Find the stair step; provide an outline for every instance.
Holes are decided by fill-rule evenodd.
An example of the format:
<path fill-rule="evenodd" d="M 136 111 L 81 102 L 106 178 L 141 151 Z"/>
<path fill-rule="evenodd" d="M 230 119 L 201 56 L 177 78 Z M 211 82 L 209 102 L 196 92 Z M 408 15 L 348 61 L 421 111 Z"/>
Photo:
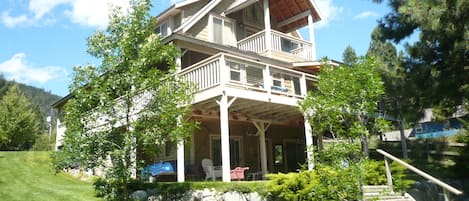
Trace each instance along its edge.
<path fill-rule="evenodd" d="M 366 201 L 372 201 L 370 200 L 377 201 L 415 201 L 411 196 L 406 193 L 404 196 L 402 194 L 394 192 L 389 190 L 388 186 L 384 185 L 370 185 L 368 186 L 362 186 L 363 194 L 363 199 Z"/>

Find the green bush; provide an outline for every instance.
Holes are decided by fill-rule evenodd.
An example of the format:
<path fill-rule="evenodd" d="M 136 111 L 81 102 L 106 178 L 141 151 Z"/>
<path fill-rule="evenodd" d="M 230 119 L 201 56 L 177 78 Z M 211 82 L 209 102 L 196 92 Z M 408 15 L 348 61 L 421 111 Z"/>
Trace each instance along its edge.
<path fill-rule="evenodd" d="M 358 169 L 355 165 L 344 168 L 318 165 L 315 170 L 309 171 L 303 171 L 299 173 L 277 174 L 272 174 L 268 175 L 269 180 L 267 186 L 270 197 L 275 200 L 283 200 L 287 201 L 294 200 L 296 201 L 307 200 L 360 200 L 361 196 L 357 174 Z"/>
<path fill-rule="evenodd" d="M 364 184 L 369 185 L 387 185 L 387 181 L 385 169 L 384 161 L 364 160 L 362 164 L 364 172 L 363 176 L 363 180 Z M 403 166 L 395 162 L 391 162 L 390 164 L 393 183 L 393 187 L 394 191 L 403 191 L 411 186 L 415 182 L 407 178 L 406 173 L 406 168 Z"/>
<path fill-rule="evenodd" d="M 42 135 L 38 135 L 35 137 L 35 141 L 32 147 L 31 148 L 32 151 L 48 151 L 53 150 L 53 148 L 55 144 L 55 137 L 50 136 L 47 134 L 40 134 Z"/>

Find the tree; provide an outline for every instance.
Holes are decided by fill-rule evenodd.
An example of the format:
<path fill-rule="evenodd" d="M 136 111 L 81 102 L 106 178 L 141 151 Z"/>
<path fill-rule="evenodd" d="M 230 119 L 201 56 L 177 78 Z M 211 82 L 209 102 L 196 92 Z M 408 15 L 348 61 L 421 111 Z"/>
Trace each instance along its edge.
<path fill-rule="evenodd" d="M 344 64 L 348 65 L 349 66 L 353 66 L 353 65 L 357 60 L 358 59 L 355 51 L 349 44 L 344 51 L 342 57 Z"/>
<path fill-rule="evenodd" d="M 153 19 L 150 15 L 150 0 L 136 0 L 131 2 L 131 8 L 128 15 L 124 15 L 118 7 L 114 9 L 110 18 L 110 23 L 105 31 L 98 31 L 88 38 L 88 53 L 102 60 L 100 67 L 88 66 L 78 66 L 74 68 L 74 75 L 70 90 L 74 97 L 67 103 L 65 120 L 67 128 L 63 151 L 56 153 L 54 161 L 57 169 L 61 169 L 76 163 L 85 168 L 94 168 L 99 167 L 109 161 L 113 167 L 107 170 L 105 180 L 108 192 L 107 199 L 127 200 L 129 193 L 127 189 L 128 182 L 136 176 L 136 165 L 141 165 L 136 158 L 136 152 L 155 153 L 166 143 L 183 141 L 192 133 L 196 124 L 185 119 L 190 109 L 188 104 L 192 98 L 189 85 L 175 78 L 176 67 L 175 58 L 181 55 L 173 45 L 162 45 L 159 37 L 153 30 L 155 24 Z"/>
<path fill-rule="evenodd" d="M 307 114 L 307 119 L 311 122 L 314 135 L 320 135 L 323 133 L 329 133 L 335 138 L 350 139 L 362 138 L 362 151 L 365 156 L 368 156 L 367 139 L 373 129 L 372 127 L 381 128 L 382 122 L 374 118 L 377 108 L 377 104 L 384 92 L 383 82 L 377 70 L 377 64 L 373 58 L 360 58 L 351 68 L 344 66 L 334 67 L 326 65 L 322 68 L 319 74 L 320 78 L 317 84 L 317 90 L 308 93 L 307 97 L 300 106 L 301 110 Z"/>
<path fill-rule="evenodd" d="M 40 133 L 39 125 L 40 121 L 40 118 L 37 110 L 34 110 L 32 105 L 28 99 L 21 93 L 17 85 L 12 85 L 1 99 L 0 106 L 0 150 L 22 150 L 29 149 L 34 142 L 36 135 Z"/>
<path fill-rule="evenodd" d="M 380 109 L 386 118 L 398 122 L 401 133 L 401 140 L 403 153 L 403 157 L 407 159 L 407 144 L 404 129 L 405 119 L 415 121 L 421 117 L 418 112 L 412 112 L 415 111 L 421 111 L 425 108 L 418 107 L 418 103 L 416 103 L 412 97 L 415 95 L 415 86 L 407 79 L 405 70 L 402 66 L 403 56 L 402 51 L 398 56 L 396 49 L 392 43 L 383 39 L 383 37 L 379 27 L 376 27 L 371 34 L 371 40 L 367 55 L 376 58 L 379 63 L 379 68 L 378 68 L 383 80 L 386 93 L 385 94 L 380 102 Z"/>
<path fill-rule="evenodd" d="M 379 23 L 380 31 L 384 39 L 397 43 L 409 36 L 413 33 L 417 31 L 420 35 L 418 40 L 412 44 L 407 44 L 406 51 L 408 55 L 403 59 L 403 66 L 406 71 L 406 79 L 413 82 L 415 86 L 414 95 L 415 103 L 424 107 L 433 107 L 447 115 L 455 111 L 458 105 L 468 105 L 469 89 L 469 47 L 467 41 L 469 34 L 469 29 L 467 23 L 469 20 L 469 1 L 463 0 L 446 1 L 440 0 L 430 1 L 408 0 L 390 0 L 389 4 L 392 9 L 391 13 L 385 16 Z M 381 0 L 373 0 L 376 2 L 381 2 Z"/>

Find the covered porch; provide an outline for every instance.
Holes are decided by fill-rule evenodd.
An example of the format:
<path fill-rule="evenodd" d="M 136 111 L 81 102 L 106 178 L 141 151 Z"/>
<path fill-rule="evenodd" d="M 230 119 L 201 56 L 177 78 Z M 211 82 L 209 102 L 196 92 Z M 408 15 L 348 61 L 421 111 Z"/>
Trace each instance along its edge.
<path fill-rule="evenodd" d="M 307 147 L 313 144 L 310 125 L 305 122 L 302 115 L 298 110 L 297 106 L 265 102 L 236 97 L 223 95 L 195 104 L 193 108 L 192 119 L 201 122 L 200 127 L 183 146 L 178 146 L 177 169 L 177 181 L 181 182 L 187 179 L 192 180 L 192 175 L 188 175 L 187 167 L 199 169 L 199 180 L 205 177 L 201 162 L 204 159 L 210 159 L 215 167 L 221 167 L 217 172 L 217 179 L 227 182 L 233 180 L 229 172 L 237 167 L 246 167 L 250 169 L 244 173 L 246 180 L 261 179 L 266 173 L 285 172 L 294 172 L 300 170 L 300 164 L 305 164 L 311 159 L 312 153 L 305 152 Z M 310 169 L 314 164 L 309 164 Z"/>

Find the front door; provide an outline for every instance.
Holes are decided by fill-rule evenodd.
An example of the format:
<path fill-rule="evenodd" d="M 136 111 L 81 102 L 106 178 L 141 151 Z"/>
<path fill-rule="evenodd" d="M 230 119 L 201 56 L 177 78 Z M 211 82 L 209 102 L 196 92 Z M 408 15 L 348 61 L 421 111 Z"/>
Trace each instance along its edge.
<path fill-rule="evenodd" d="M 230 137 L 230 142 L 229 140 L 230 148 L 230 168 L 241 166 L 241 139 L 239 138 Z M 213 136 L 211 140 L 211 157 L 214 165 L 217 166 L 221 166 L 222 164 L 221 146 L 221 142 L 219 136 Z"/>

